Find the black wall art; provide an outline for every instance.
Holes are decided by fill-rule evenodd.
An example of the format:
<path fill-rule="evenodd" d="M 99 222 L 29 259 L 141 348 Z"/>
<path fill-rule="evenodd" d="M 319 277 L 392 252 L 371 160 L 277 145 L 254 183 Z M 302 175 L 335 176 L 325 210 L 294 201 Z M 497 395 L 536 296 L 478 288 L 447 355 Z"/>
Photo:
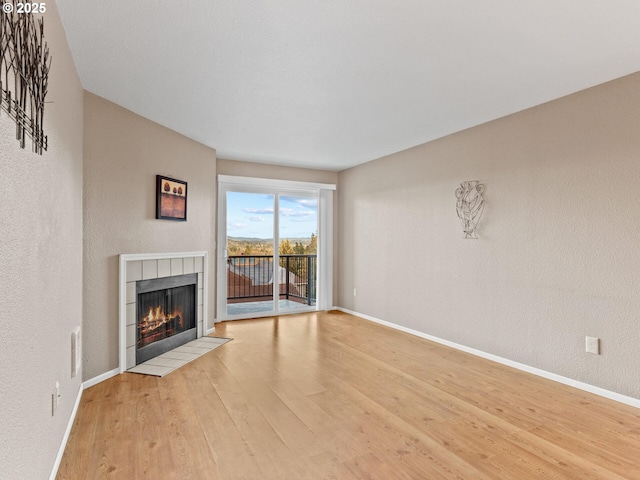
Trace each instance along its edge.
<path fill-rule="evenodd" d="M 48 46 L 44 39 L 44 20 L 40 18 L 36 20 L 32 13 L 18 13 L 12 8 L 5 8 L 11 4 L 2 0 L 2 12 L 0 12 L 0 90 L 1 110 L 16 122 L 16 138 L 20 143 L 21 148 L 25 148 L 25 142 L 27 135 L 32 141 L 32 150 L 40 155 L 47 150 L 47 137 L 43 131 L 44 109 L 48 85 L 48 76 L 51 65 L 51 58 Z"/>

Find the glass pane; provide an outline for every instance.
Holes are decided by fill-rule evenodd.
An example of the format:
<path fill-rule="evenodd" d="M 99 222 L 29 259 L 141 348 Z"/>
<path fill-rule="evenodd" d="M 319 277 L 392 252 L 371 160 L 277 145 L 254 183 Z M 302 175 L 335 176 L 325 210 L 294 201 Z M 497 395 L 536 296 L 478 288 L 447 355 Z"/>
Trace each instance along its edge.
<path fill-rule="evenodd" d="M 227 201 L 227 310 L 227 315 L 248 315 L 274 311 L 273 291 L 274 217 L 274 195 L 238 192 L 227 192 Z"/>
<path fill-rule="evenodd" d="M 288 311 L 315 306 L 317 295 L 317 256 L 318 234 L 318 198 L 282 195 L 279 198 L 279 252 L 280 256 L 278 274 L 279 296 L 279 311 Z"/>
<path fill-rule="evenodd" d="M 137 348 L 139 349 L 154 342 L 157 342 L 196 327 L 195 322 L 195 285 L 188 285 L 139 294 L 138 305 L 140 313 L 137 324 L 138 336 Z"/>

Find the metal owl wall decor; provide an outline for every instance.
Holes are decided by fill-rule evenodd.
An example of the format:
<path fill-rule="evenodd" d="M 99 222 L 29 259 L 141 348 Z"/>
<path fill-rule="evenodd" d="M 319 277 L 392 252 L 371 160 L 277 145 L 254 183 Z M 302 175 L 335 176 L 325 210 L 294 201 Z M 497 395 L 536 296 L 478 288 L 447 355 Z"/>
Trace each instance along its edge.
<path fill-rule="evenodd" d="M 457 199 L 456 206 L 457 213 L 463 227 L 463 239 L 477 239 L 477 226 L 484 209 L 484 199 L 483 194 L 486 187 L 477 181 L 465 181 L 460 184 L 460 187 L 456 189 L 455 194 Z"/>

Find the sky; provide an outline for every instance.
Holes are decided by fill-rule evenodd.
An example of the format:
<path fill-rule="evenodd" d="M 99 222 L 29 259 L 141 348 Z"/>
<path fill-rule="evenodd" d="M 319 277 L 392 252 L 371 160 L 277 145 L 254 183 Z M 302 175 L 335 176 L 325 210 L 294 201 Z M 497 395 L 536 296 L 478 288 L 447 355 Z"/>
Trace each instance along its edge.
<path fill-rule="evenodd" d="M 274 195 L 237 192 L 227 192 L 227 235 L 233 237 L 247 237 L 269 239 L 273 238 L 274 206 Z M 280 231 L 278 236 L 282 239 L 291 238 L 310 238 L 312 233 L 317 235 L 318 223 L 317 208 L 317 198 L 285 196 L 283 194 L 280 198 L 279 212 Z"/>

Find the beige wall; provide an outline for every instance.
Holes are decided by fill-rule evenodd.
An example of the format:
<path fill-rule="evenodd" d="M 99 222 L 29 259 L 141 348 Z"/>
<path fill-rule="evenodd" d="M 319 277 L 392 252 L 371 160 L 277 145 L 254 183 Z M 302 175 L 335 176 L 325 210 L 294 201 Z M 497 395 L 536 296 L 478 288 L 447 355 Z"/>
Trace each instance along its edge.
<path fill-rule="evenodd" d="M 640 362 L 640 294 L 640 216 L 640 74 L 636 74 L 340 173 L 340 235 L 339 306 L 639 399 L 638 366 Z M 486 209 L 479 228 L 480 240 L 463 240 L 455 209 L 455 189 L 464 180 L 478 180 L 486 184 Z M 584 352 L 585 335 L 601 337 L 602 356 L 595 356 Z"/>
<path fill-rule="evenodd" d="M 0 226 L 0 330 L 0 386 L 0 479 L 43 479 L 49 476 L 80 388 L 81 376 L 71 379 L 70 340 L 72 329 L 82 323 L 82 89 L 68 48 L 55 3 L 50 0 L 44 17 L 46 38 L 53 60 L 49 80 L 49 90 L 44 115 L 44 130 L 50 147 L 42 156 L 32 153 L 29 138 L 23 151 L 15 139 L 15 124 L 4 112 L 0 112 Z M 55 417 L 51 413 L 51 397 L 56 381 L 60 382 L 60 405 Z"/>
<path fill-rule="evenodd" d="M 155 253 L 205 251 L 209 252 L 209 316 L 207 323 L 209 328 L 213 326 L 215 281 L 215 253 L 213 249 L 215 237 L 216 171 L 215 151 L 86 91 L 85 95 L 84 146 L 84 346 L 84 379 L 88 380 L 118 367 L 118 255 L 125 253 Z M 155 219 L 155 190 L 156 174 L 162 174 L 188 182 L 187 223 Z"/>

